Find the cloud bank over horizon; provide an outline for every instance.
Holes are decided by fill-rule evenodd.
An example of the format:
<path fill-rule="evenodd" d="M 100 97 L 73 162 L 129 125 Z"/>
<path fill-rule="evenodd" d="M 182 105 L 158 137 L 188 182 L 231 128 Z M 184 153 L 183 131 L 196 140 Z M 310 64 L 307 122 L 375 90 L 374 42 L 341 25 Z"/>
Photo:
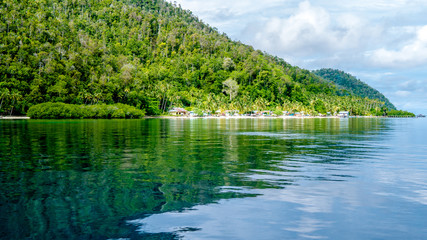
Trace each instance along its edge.
<path fill-rule="evenodd" d="M 425 93 L 427 88 L 427 60 L 427 2 L 419 0 L 364 0 L 356 1 L 344 0 L 340 1 L 334 0 L 301 1 L 295 0 L 266 0 L 261 2 L 253 0 L 237 0 L 233 1 L 219 0 L 212 0 L 208 2 L 197 0 L 177 0 L 176 3 L 191 11 L 205 22 L 230 36 L 233 40 L 237 40 L 261 50 L 280 57 L 292 64 L 312 70 L 322 68 L 335 68 L 348 72 L 382 92 L 399 108 L 416 112 L 427 113 L 427 98 Z"/>

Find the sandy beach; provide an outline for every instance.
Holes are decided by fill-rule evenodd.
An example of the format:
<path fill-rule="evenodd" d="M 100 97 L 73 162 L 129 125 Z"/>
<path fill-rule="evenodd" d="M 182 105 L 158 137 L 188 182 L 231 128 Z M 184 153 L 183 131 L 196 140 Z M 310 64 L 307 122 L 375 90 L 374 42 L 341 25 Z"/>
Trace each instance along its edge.
<path fill-rule="evenodd" d="M 26 120 L 30 119 L 30 117 L 24 116 L 0 116 L 0 119 L 7 120 Z"/>
<path fill-rule="evenodd" d="M 170 119 L 311 119 L 315 118 L 324 119 L 328 118 L 335 119 L 346 118 L 335 116 L 206 116 L 202 117 L 194 116 L 146 116 L 145 119 L 157 118 Z M 348 118 L 379 118 L 381 117 L 373 116 L 351 116 Z"/>

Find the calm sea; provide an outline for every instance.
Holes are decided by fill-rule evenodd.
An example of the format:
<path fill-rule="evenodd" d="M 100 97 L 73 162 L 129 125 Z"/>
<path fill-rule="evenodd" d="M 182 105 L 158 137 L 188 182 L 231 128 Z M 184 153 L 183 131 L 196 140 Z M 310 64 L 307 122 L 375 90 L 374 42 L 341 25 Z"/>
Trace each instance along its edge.
<path fill-rule="evenodd" d="M 161 119 L 125 120 L 0 121 L 0 238 L 5 239 L 427 239 L 427 119 L 272 119 Z"/>

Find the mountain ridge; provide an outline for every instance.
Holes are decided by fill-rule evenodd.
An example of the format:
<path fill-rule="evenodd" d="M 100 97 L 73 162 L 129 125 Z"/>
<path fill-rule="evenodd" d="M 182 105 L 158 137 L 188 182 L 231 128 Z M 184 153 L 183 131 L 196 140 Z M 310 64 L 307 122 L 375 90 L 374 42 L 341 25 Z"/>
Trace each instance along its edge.
<path fill-rule="evenodd" d="M 320 77 L 337 85 L 339 89 L 341 89 L 350 93 L 364 98 L 365 97 L 372 99 L 377 99 L 385 103 L 385 106 L 392 110 L 396 110 L 396 107 L 380 92 L 354 76 L 341 70 L 328 68 L 324 68 L 319 70 L 311 71 L 315 74 Z M 345 92 L 342 93 L 345 94 Z"/>

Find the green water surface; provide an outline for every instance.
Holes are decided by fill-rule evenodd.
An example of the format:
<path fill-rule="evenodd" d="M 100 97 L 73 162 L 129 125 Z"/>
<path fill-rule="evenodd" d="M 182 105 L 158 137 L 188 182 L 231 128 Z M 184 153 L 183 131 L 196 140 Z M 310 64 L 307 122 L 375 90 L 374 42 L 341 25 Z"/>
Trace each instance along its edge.
<path fill-rule="evenodd" d="M 427 160 L 426 121 L 417 119 L 186 119 L 11 121 L 0 121 L 0 239 L 263 239 L 422 239 L 427 237 Z"/>

